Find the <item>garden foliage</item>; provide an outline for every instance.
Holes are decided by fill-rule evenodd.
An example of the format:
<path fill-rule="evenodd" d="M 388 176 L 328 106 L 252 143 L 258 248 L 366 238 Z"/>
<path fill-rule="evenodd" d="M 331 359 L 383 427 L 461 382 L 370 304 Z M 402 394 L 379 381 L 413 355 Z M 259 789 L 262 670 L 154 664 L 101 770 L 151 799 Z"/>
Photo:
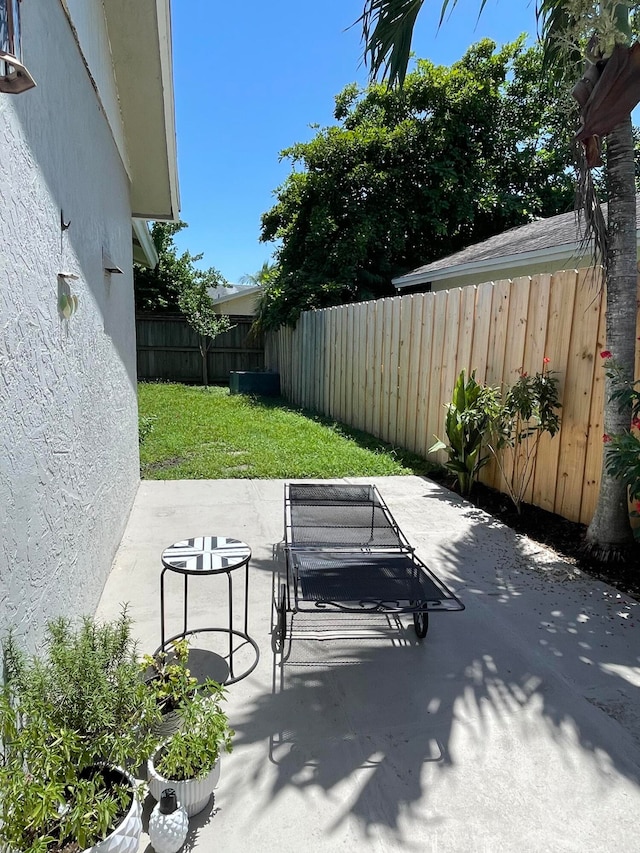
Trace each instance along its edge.
<path fill-rule="evenodd" d="M 507 391 L 503 403 L 495 412 L 491 420 L 491 436 L 487 446 L 496 461 L 509 496 L 519 512 L 534 473 L 538 445 L 542 434 L 547 433 L 553 437 L 560 428 L 560 419 L 557 411 L 560 407 L 557 377 L 545 367 L 549 359 L 545 359 L 543 370 L 531 376 L 523 371 L 514 385 Z"/>
<path fill-rule="evenodd" d="M 603 439 L 605 443 L 605 463 L 610 474 L 622 480 L 628 488 L 629 499 L 633 502 L 632 517 L 640 517 L 640 380 L 633 382 L 627 377 L 619 364 L 612 358 L 610 352 L 606 351 L 600 354 L 606 361 L 606 373 L 612 383 L 613 391 L 610 399 L 624 410 L 631 410 L 631 419 L 630 429 L 614 435 L 604 434 Z M 640 538 L 640 526 L 634 529 L 635 538 Z"/>
<path fill-rule="evenodd" d="M 532 479 L 539 440 L 544 432 L 554 437 L 560 427 L 558 387 L 557 377 L 547 368 L 548 361 L 545 357 L 542 371 L 531 376 L 522 371 L 516 383 L 501 396 L 499 389 L 482 385 L 475 380 L 475 370 L 466 382 L 465 373 L 461 372 L 455 384 L 452 401 L 446 408 L 445 429 L 449 445 L 439 440 L 430 448 L 430 452 L 445 449 L 448 455 L 447 469 L 455 473 L 462 494 L 469 494 L 482 466 L 486 464 L 491 456 L 495 459 L 507 492 L 518 512 Z"/>
<path fill-rule="evenodd" d="M 262 216 L 262 241 L 278 241 L 275 257 L 278 272 L 266 285 L 261 319 L 264 328 L 295 322 L 302 310 L 392 295 L 391 278 L 532 219 L 567 211 L 572 205 L 571 135 L 566 116 L 576 108 L 555 93 L 543 74 L 539 48 L 524 49 L 522 40 L 500 48 L 488 39 L 471 46 L 460 60 L 448 68 L 418 59 L 401 92 L 376 83 L 363 90 L 350 84 L 336 98 L 334 126 L 319 129 L 310 141 L 292 145 L 280 154 L 292 164 L 292 172 L 275 192 L 276 204 Z"/>
<path fill-rule="evenodd" d="M 49 623 L 43 655 L 30 657 L 20 651 L 11 632 L 3 643 L 5 681 L 0 697 L 0 847 L 24 853 L 83 850 L 95 844 L 114 828 L 131 803 L 133 794 L 130 784 L 115 767 L 137 767 L 156 746 L 152 730 L 160 715 L 154 697 L 139 677 L 139 664 L 126 608 L 117 620 L 101 625 L 85 618 L 77 628 L 64 618 Z"/>
<path fill-rule="evenodd" d="M 222 709 L 221 704 L 226 692 L 222 686 L 211 680 L 207 680 L 204 685 L 204 690 L 200 692 L 181 710 L 182 728 L 172 735 L 161 748 L 154 763 L 156 771 L 165 778 L 176 781 L 199 778 L 207 775 L 216 763 L 222 750 L 232 752 L 232 739 L 235 733 L 229 726 L 227 715 Z"/>
<path fill-rule="evenodd" d="M 449 445 L 438 439 L 428 452 L 445 450 L 450 458 L 444 467 L 456 475 L 461 494 L 468 495 L 482 467 L 488 462 L 490 457 L 483 453 L 485 441 L 492 422 L 493 415 L 498 405 L 498 390 L 481 385 L 475 380 L 475 370 L 466 381 L 464 369 L 458 376 L 454 389 L 451 403 L 447 404 L 447 411 L 445 419 L 445 431 Z"/>

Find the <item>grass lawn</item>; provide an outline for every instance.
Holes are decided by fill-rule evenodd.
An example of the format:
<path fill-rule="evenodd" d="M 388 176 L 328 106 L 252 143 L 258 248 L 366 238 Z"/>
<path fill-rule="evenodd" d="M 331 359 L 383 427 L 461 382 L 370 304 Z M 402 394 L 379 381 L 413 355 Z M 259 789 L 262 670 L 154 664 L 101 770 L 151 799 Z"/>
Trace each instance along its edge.
<path fill-rule="evenodd" d="M 435 466 L 417 456 L 391 447 L 368 435 L 315 415 L 291 408 L 282 401 L 231 394 L 227 388 L 215 387 L 205 388 L 174 384 L 140 383 L 138 387 L 139 410 L 142 425 L 152 420 L 153 427 L 141 445 L 141 466 L 143 479 L 325 478 L 404 474 L 425 474 Z"/>

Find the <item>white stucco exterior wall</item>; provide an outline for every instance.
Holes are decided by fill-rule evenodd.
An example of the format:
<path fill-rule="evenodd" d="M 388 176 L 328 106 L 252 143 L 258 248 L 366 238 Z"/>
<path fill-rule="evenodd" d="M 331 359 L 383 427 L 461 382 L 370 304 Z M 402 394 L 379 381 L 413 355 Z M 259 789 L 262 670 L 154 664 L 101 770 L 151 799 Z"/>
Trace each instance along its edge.
<path fill-rule="evenodd" d="M 136 368 L 129 180 L 60 1 L 22 3 L 24 60 L 39 86 L 19 96 L 0 94 L 0 531 L 0 633 L 13 624 L 33 648 L 38 642 L 47 618 L 93 613 L 123 531 L 139 480 L 137 432 Z M 66 321 L 58 310 L 59 273 L 68 271 L 78 276 L 69 286 L 80 302 L 76 314 Z M 103 246 L 125 275 L 105 276 L 102 261 Z M 99 16 L 103 4 L 87 0 Z M 70 228 L 61 231 L 61 209 Z"/>

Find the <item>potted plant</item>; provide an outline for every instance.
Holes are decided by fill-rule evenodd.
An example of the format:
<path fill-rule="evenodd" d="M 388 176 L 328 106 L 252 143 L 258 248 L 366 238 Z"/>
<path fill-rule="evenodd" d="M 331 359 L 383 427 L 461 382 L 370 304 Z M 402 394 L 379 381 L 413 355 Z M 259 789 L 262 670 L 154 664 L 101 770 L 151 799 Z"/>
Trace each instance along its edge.
<path fill-rule="evenodd" d="M 182 723 L 181 711 L 194 697 L 199 682 L 191 673 L 188 667 L 189 647 L 187 638 L 183 638 L 172 643 L 172 648 L 170 652 L 161 651 L 153 655 L 142 656 L 141 671 L 144 682 L 152 693 L 161 715 L 159 722 L 154 727 L 154 732 L 159 739 L 164 739 L 181 727 Z"/>
<path fill-rule="evenodd" d="M 220 772 L 220 756 L 222 751 L 231 752 L 234 732 L 229 726 L 228 719 L 220 704 L 225 694 L 224 688 L 211 680 L 206 680 L 204 692 L 198 692 L 182 710 L 183 726 L 163 743 L 148 762 L 148 788 L 154 799 L 159 800 L 164 788 L 172 788 L 176 791 L 177 799 L 185 808 L 190 817 L 197 814 L 205 808 L 218 781 Z"/>
<path fill-rule="evenodd" d="M 11 633 L 4 643 L 5 684 L 0 700 L 0 845 L 16 853 L 76 853 L 87 849 L 97 853 L 129 853 L 136 850 L 141 829 L 139 788 L 125 768 L 141 766 L 156 742 L 151 729 L 160 716 L 154 699 L 139 678 L 139 665 L 131 632 L 131 622 L 124 610 L 119 620 L 101 626 L 86 618 L 78 628 L 62 618 L 48 624 L 44 655 L 30 657 L 19 651 Z"/>
<path fill-rule="evenodd" d="M 2 727 L 2 746 L 0 750 L 0 847 L 18 853 L 76 853 L 81 850 L 96 853 L 126 853 L 136 850 L 141 831 L 141 807 L 134 780 L 121 769 L 90 765 L 83 737 L 67 727 L 59 727 L 46 715 L 31 707 L 16 704 L 6 691 L 0 699 L 0 723 Z"/>

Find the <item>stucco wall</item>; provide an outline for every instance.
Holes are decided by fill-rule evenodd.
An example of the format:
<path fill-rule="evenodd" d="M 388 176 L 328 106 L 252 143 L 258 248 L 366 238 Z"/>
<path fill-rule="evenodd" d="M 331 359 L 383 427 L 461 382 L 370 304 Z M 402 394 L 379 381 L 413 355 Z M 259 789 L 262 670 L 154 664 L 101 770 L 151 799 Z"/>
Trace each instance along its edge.
<path fill-rule="evenodd" d="M 60 2 L 22 3 L 24 60 L 39 86 L 19 96 L 0 95 L 0 529 L 0 632 L 13 623 L 34 647 L 48 617 L 93 613 L 127 519 L 138 482 L 135 328 L 134 324 L 129 183 L 115 143 Z M 80 301 L 76 314 L 66 321 L 58 310 L 59 273 L 66 270 L 79 276 L 69 285 Z M 108 277 L 102 268 L 103 246 L 125 274 Z M 70 228 L 61 231 L 61 209 Z"/>

